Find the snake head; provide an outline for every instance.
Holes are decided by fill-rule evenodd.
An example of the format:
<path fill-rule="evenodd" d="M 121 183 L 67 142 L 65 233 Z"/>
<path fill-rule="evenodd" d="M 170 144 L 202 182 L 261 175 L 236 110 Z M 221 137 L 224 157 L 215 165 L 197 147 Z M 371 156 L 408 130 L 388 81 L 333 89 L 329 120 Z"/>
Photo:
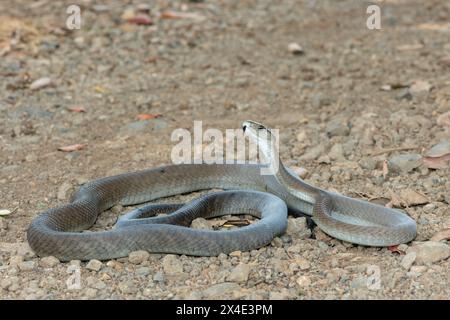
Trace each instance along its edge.
<path fill-rule="evenodd" d="M 259 149 L 262 153 L 268 162 L 272 162 L 272 158 L 277 159 L 277 154 L 274 149 L 278 150 L 277 141 L 277 134 L 274 134 L 272 131 L 262 124 L 251 120 L 247 120 L 242 123 L 242 127 L 244 132 L 251 140 L 257 144 Z M 277 133 L 277 130 L 274 131 Z"/>
<path fill-rule="evenodd" d="M 251 120 L 247 120 L 242 123 L 242 127 L 244 132 L 250 135 L 257 135 L 262 132 L 267 133 L 270 135 L 271 135 L 271 131 L 267 127 L 260 123 Z"/>

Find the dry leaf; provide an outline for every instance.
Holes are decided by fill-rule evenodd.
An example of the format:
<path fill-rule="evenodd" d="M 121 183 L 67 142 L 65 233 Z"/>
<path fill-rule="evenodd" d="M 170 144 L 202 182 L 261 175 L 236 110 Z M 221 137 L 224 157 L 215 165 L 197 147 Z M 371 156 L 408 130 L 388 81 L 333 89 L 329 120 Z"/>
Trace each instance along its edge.
<path fill-rule="evenodd" d="M 435 145 L 429 150 L 425 153 L 425 157 L 423 158 L 423 162 L 426 167 L 433 169 L 441 169 L 446 168 L 450 166 L 450 140 L 445 140 Z"/>
<path fill-rule="evenodd" d="M 450 154 L 449 154 L 439 157 L 423 157 L 423 163 L 427 168 L 434 169 L 446 169 L 444 168 L 450 167 Z"/>
<path fill-rule="evenodd" d="M 72 106 L 74 107 L 69 107 L 66 109 L 72 112 L 82 113 L 86 112 L 86 109 L 84 107 L 80 106 Z"/>
<path fill-rule="evenodd" d="M 429 199 L 426 196 L 411 189 L 403 189 L 398 192 L 394 193 L 395 192 L 391 192 L 391 202 L 394 207 L 406 207 L 410 206 L 426 204 L 429 203 Z"/>
<path fill-rule="evenodd" d="M 38 79 L 31 83 L 30 88 L 32 90 L 38 90 L 42 88 L 46 87 L 52 84 L 52 79 L 48 77 L 44 77 L 39 79 Z"/>
<path fill-rule="evenodd" d="M 446 228 L 436 233 L 430 240 L 431 241 L 435 241 L 450 240 L 450 228 Z"/>
<path fill-rule="evenodd" d="M 191 19 L 201 21 L 205 19 L 205 17 L 196 13 L 181 12 L 171 11 L 163 11 L 165 12 L 161 13 L 161 18 L 164 19 Z"/>
<path fill-rule="evenodd" d="M 58 148 L 59 151 L 67 152 L 71 152 L 83 149 L 85 148 L 86 144 L 76 144 L 72 145 L 61 147 Z"/>
<path fill-rule="evenodd" d="M 405 201 L 408 206 L 425 204 L 429 203 L 429 199 L 425 196 L 422 194 L 411 189 L 400 190 L 400 198 Z"/>
<path fill-rule="evenodd" d="M 145 14 L 138 14 L 134 16 L 126 19 L 127 22 L 132 24 L 141 25 L 152 25 L 153 23 L 149 15 Z"/>
<path fill-rule="evenodd" d="M 399 249 L 398 246 L 399 245 L 395 245 L 393 246 L 389 246 L 388 249 L 390 252 L 395 253 L 401 254 L 405 254 L 405 251 Z"/>
<path fill-rule="evenodd" d="M 158 118 L 162 116 L 161 114 L 138 114 L 137 117 L 138 120 L 146 120 Z"/>

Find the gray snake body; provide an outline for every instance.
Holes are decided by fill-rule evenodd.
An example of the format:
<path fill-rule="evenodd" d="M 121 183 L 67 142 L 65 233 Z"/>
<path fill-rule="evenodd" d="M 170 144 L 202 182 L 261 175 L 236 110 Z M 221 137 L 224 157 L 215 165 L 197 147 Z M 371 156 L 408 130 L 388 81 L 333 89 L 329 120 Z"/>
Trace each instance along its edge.
<path fill-rule="evenodd" d="M 276 236 L 283 234 L 287 224 L 287 209 L 294 215 L 305 214 L 313 216 L 313 220 L 323 231 L 336 238 L 354 243 L 373 246 L 389 246 L 410 241 L 416 236 L 416 223 L 402 212 L 326 191 L 307 184 L 292 174 L 280 163 L 280 168 L 275 175 L 261 175 L 261 164 L 198 164 L 172 165 L 104 178 L 87 183 L 78 190 L 70 204 L 51 209 L 35 218 L 29 227 L 27 235 L 30 246 L 40 256 L 52 255 L 64 261 L 75 259 L 85 260 L 94 259 L 102 260 L 122 257 L 135 250 L 146 250 L 152 252 L 173 253 L 202 256 L 212 256 L 239 250 L 244 251 L 258 248 L 267 244 Z M 127 205 L 138 204 L 165 197 L 212 188 L 233 190 L 210 194 L 184 205 L 162 206 L 129 215 L 127 219 L 120 219 L 114 229 L 98 232 L 79 232 L 92 226 L 100 213 L 117 204 Z M 261 219 L 249 226 L 227 231 L 197 230 L 185 227 L 198 216 L 210 217 L 245 213 L 253 215 Z M 252 122 L 246 122 L 247 131 L 255 132 L 265 127 Z M 158 211 L 176 211 L 164 217 L 149 217 Z"/>

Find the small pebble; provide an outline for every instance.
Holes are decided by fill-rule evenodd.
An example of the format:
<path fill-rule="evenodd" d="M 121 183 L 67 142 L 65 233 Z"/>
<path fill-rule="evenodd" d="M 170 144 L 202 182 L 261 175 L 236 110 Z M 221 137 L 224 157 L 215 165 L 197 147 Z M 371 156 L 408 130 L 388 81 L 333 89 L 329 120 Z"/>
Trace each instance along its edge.
<path fill-rule="evenodd" d="M 102 267 L 103 265 L 101 261 L 94 259 L 92 260 L 90 260 L 86 266 L 87 269 L 90 270 L 95 271 L 99 271 Z"/>

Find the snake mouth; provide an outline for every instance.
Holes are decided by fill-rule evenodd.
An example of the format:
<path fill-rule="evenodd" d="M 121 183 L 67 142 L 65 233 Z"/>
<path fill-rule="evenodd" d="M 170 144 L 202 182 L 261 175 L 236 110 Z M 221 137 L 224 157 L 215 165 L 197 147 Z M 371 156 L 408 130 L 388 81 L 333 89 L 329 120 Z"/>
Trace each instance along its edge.
<path fill-rule="evenodd" d="M 242 123 L 242 128 L 245 133 L 247 129 L 251 129 L 255 131 L 255 132 L 264 131 L 265 131 L 271 134 L 271 133 L 270 129 L 269 129 L 262 124 L 251 120 L 247 120 Z"/>

